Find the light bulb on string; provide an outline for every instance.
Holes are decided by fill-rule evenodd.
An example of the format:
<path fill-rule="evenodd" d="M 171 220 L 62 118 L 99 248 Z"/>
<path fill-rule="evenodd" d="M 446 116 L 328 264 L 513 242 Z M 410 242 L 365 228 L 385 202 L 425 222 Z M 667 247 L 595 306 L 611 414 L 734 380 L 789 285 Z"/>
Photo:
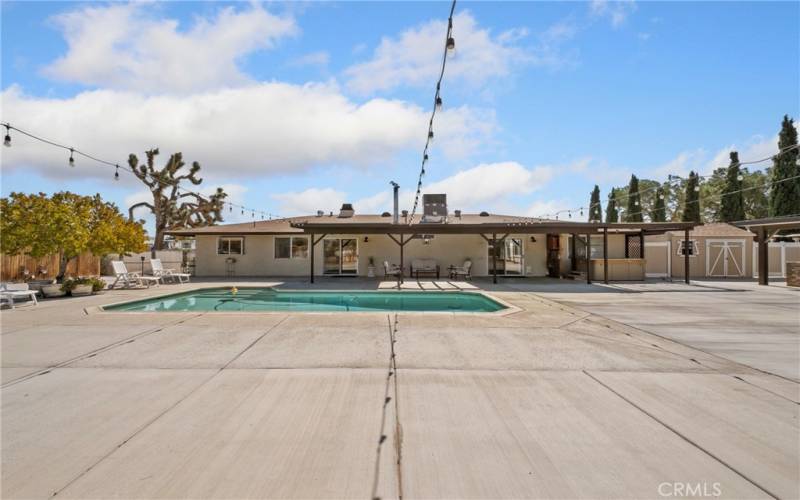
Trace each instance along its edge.
<path fill-rule="evenodd" d="M 10 125 L 5 124 L 6 130 L 6 132 L 4 140 L 4 145 L 7 147 L 11 147 L 11 146 Z"/>
<path fill-rule="evenodd" d="M 739 181 L 740 182 L 744 180 L 744 178 L 742 174 L 739 174 L 737 177 L 737 181 Z"/>
<path fill-rule="evenodd" d="M 254 218 L 255 218 L 255 213 L 253 210 L 251 213 L 251 217 Z"/>
<path fill-rule="evenodd" d="M 581 216 L 585 215 L 583 213 L 583 209 L 581 206 L 580 212 L 580 216 Z"/>
<path fill-rule="evenodd" d="M 570 218 L 572 217 L 571 215 L 571 211 L 568 211 L 568 218 L 572 219 Z"/>
<path fill-rule="evenodd" d="M 441 110 L 443 105 L 443 101 L 442 101 L 441 97 L 437 96 L 435 100 L 435 106 L 437 110 Z"/>
<path fill-rule="evenodd" d="M 72 148 L 70 148 L 70 156 L 68 162 L 69 166 L 71 167 L 75 167 L 74 153 L 74 149 Z"/>
<path fill-rule="evenodd" d="M 446 48 L 449 55 L 453 55 L 455 51 L 455 41 L 453 37 L 448 37 L 446 45 Z"/>
<path fill-rule="evenodd" d="M 695 192 L 699 192 L 700 190 L 700 186 L 695 186 L 694 189 Z"/>
<path fill-rule="evenodd" d="M 115 172 L 114 177 L 115 181 L 119 181 L 120 176 L 119 173 L 119 165 L 115 165 Z"/>

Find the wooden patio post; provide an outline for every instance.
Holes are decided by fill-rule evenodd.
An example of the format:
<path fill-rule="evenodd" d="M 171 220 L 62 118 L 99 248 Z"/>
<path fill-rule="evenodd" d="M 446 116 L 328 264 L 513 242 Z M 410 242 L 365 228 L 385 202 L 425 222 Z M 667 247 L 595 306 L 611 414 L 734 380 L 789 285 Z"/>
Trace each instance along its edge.
<path fill-rule="evenodd" d="M 684 259 L 685 283 L 690 285 L 690 253 L 689 255 L 690 248 L 689 229 L 687 228 L 684 235 Z"/>
<path fill-rule="evenodd" d="M 769 269 L 768 264 L 768 240 L 765 228 L 760 227 L 757 234 L 758 240 L 758 265 L 759 285 L 768 286 L 769 282 L 769 278 L 768 273 Z"/>
<path fill-rule="evenodd" d="M 404 235 L 402 232 L 400 235 L 400 282 L 403 283 L 404 281 L 404 244 L 405 246 L 404 239 Z"/>
<path fill-rule="evenodd" d="M 640 232 L 640 257 L 641 259 L 645 259 L 645 243 L 644 230 L 643 230 L 641 231 Z"/>
<path fill-rule="evenodd" d="M 592 284 L 591 277 L 591 262 L 590 253 L 591 249 L 590 244 L 590 235 L 588 232 L 586 235 L 586 243 L 585 247 L 586 259 L 586 272 L 587 284 Z"/>
<path fill-rule="evenodd" d="M 315 234 L 311 232 L 310 237 L 310 283 L 314 284 L 314 268 L 315 258 L 314 254 L 315 244 Z"/>
<path fill-rule="evenodd" d="M 493 283 L 497 284 L 497 273 L 496 262 L 497 254 L 496 233 L 492 233 L 492 250 L 493 255 L 492 256 L 493 278 Z"/>
<path fill-rule="evenodd" d="M 577 234 L 572 233 L 570 243 L 570 261 L 571 271 L 577 271 L 576 245 Z"/>
<path fill-rule="evenodd" d="M 603 249 L 604 271 L 604 283 L 607 284 L 609 283 L 608 276 L 608 256 L 607 254 L 608 250 L 607 227 L 603 227 Z"/>

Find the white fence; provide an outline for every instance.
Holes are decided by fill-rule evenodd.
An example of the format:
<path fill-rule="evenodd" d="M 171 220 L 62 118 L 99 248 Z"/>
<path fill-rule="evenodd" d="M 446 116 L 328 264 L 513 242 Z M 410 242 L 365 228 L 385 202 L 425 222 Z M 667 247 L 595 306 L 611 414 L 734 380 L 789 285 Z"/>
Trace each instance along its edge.
<path fill-rule="evenodd" d="M 796 242 L 768 242 L 769 277 L 786 277 L 786 262 L 795 262 L 800 261 L 800 243 Z M 758 277 L 758 244 L 754 242 L 752 255 L 753 257 L 753 278 Z"/>

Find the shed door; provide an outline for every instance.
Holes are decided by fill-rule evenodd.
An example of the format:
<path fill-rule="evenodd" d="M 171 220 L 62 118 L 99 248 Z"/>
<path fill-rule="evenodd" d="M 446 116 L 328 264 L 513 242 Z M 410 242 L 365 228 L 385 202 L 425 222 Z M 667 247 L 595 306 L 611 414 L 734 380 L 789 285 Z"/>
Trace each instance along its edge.
<path fill-rule="evenodd" d="M 706 245 L 706 274 L 710 277 L 739 277 L 744 276 L 745 272 L 744 261 L 744 251 L 745 245 L 743 240 L 707 240 Z"/>

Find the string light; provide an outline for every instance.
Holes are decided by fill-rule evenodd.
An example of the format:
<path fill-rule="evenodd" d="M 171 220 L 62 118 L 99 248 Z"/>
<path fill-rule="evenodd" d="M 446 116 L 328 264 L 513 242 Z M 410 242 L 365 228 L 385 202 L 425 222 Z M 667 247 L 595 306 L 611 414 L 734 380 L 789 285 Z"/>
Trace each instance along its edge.
<path fill-rule="evenodd" d="M 762 158 L 736 163 L 737 166 L 758 164 L 776 159 L 781 156 L 793 150 L 800 148 L 800 144 L 788 146 L 779 150 L 776 154 Z M 636 193 L 628 193 L 615 198 L 615 202 L 617 207 L 621 206 L 622 202 Z M 673 174 L 668 174 L 667 184 L 680 181 L 685 179 Z M 638 191 L 640 195 L 656 190 L 660 189 L 664 186 L 659 185 L 644 190 Z M 712 177 L 712 175 L 706 176 L 697 176 L 698 182 L 705 179 Z M 603 207 L 601 202 L 594 204 L 590 204 L 590 208 L 597 206 Z M 549 218 L 551 214 L 538 215 L 538 218 Z M 564 209 L 555 213 L 565 213 L 569 210 L 575 209 Z M 612 197 L 612 193 L 608 193 L 609 201 Z M 666 199 L 666 197 L 662 192 L 661 199 Z M 740 173 L 740 181 L 745 179 Z M 699 185 L 694 189 L 699 193 Z M 670 188 L 677 187 L 670 185 Z"/>
<path fill-rule="evenodd" d="M 119 180 L 119 170 L 121 169 L 135 175 L 134 171 L 127 167 L 121 166 L 117 163 L 111 162 L 100 158 L 94 155 L 64 144 L 47 139 L 17 127 L 11 126 L 9 122 L 0 123 L 0 125 L 6 127 L 6 132 L 4 144 L 9 147 L 11 146 L 10 130 L 14 130 L 23 135 L 38 141 L 70 152 L 69 165 L 74 168 L 75 159 L 75 155 L 80 155 L 99 164 L 115 168 L 115 180 Z M 231 212 L 234 207 L 242 210 L 240 215 L 244 215 L 245 210 L 250 210 L 250 208 L 231 202 L 225 201 L 221 201 L 220 206 L 228 205 Z M 159 179 L 153 179 L 154 182 L 166 187 L 175 187 L 176 182 L 169 182 Z M 199 193 L 187 190 L 184 188 L 178 188 L 177 192 L 202 197 L 204 196 Z M 270 214 L 271 217 L 282 218 L 278 215 Z"/>
<path fill-rule="evenodd" d="M 444 50 L 442 54 L 442 62 L 441 71 L 439 71 L 439 78 L 436 82 L 436 91 L 433 96 L 433 109 L 431 112 L 431 118 L 428 124 L 428 136 L 425 142 L 425 146 L 422 150 L 422 163 L 419 170 L 419 178 L 417 182 L 417 191 L 414 197 L 414 205 L 411 210 L 411 215 L 407 220 L 408 224 L 412 224 L 419 205 L 420 197 L 422 193 L 422 178 L 425 174 L 425 164 L 428 160 L 428 152 L 433 142 L 433 120 L 436 115 L 436 112 L 442 110 L 442 97 L 440 93 L 442 88 L 442 80 L 444 77 L 444 71 L 447 66 L 447 56 L 452 54 L 456 47 L 456 42 L 453 36 L 453 14 L 456 9 L 456 0 L 450 4 L 450 14 L 447 19 L 447 33 L 445 36 Z"/>

